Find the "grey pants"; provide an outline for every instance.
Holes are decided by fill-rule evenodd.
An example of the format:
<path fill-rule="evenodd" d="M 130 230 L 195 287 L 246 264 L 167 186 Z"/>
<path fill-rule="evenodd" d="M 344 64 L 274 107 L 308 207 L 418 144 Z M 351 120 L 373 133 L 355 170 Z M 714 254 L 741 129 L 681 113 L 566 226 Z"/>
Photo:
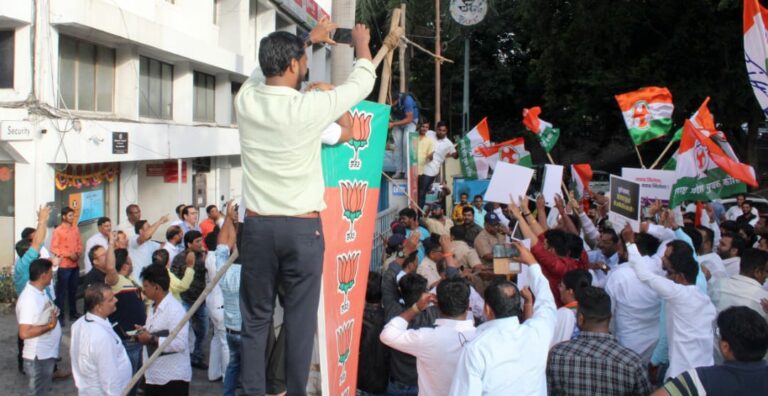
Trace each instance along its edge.
<path fill-rule="evenodd" d="M 242 320 L 241 383 L 244 394 L 260 396 L 266 394 L 266 373 L 267 347 L 278 284 L 282 286 L 284 293 L 284 320 L 281 332 L 285 332 L 285 368 L 287 395 L 305 395 L 314 343 L 314 335 L 317 325 L 317 311 L 320 294 L 324 245 L 322 226 L 319 218 L 264 217 L 246 217 L 242 236 L 240 306 Z"/>
<path fill-rule="evenodd" d="M 54 369 L 56 362 L 56 358 L 42 359 L 35 358 L 34 360 L 25 359 L 23 360 L 24 370 L 29 380 L 29 396 L 48 396 L 53 377 Z"/>

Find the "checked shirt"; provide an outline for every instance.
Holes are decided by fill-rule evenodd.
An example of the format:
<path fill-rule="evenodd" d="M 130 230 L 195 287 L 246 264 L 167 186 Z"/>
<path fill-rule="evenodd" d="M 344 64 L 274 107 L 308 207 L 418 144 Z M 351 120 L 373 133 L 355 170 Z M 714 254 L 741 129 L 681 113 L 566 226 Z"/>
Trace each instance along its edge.
<path fill-rule="evenodd" d="M 557 344 L 550 351 L 547 368 L 547 382 L 549 395 L 583 395 L 587 396 L 628 395 L 649 395 L 652 389 L 639 356 L 631 350 L 621 346 L 613 335 L 603 333 L 581 332 L 579 336 L 575 339 Z"/>

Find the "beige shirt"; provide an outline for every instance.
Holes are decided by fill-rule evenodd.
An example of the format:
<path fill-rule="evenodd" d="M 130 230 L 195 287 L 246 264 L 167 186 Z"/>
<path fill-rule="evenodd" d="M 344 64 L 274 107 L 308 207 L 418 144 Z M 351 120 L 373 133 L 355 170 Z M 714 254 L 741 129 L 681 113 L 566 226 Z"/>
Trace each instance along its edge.
<path fill-rule="evenodd" d="M 426 223 L 428 229 L 432 234 L 445 235 L 450 235 L 450 230 L 454 224 L 452 220 L 444 216 L 443 219 L 445 223 L 433 218 L 424 218 L 424 222 Z"/>
<path fill-rule="evenodd" d="M 502 234 L 491 235 L 487 230 L 483 229 L 483 231 L 479 233 L 474 242 L 474 247 L 476 250 L 478 255 L 486 266 L 493 266 L 493 260 L 486 260 L 482 257 L 488 254 L 492 254 L 494 245 L 499 244 L 504 244 L 506 241 L 506 237 Z"/>
<path fill-rule="evenodd" d="M 458 266 L 463 266 L 466 268 L 471 268 L 477 265 L 482 263 L 475 249 L 471 248 L 465 241 L 461 240 L 452 240 L 451 245 L 452 251 L 454 255 L 454 258 Z"/>
<path fill-rule="evenodd" d="M 433 287 L 435 283 L 440 280 L 440 276 L 437 269 L 436 263 L 429 258 L 430 257 L 425 257 L 420 264 L 417 269 L 417 274 L 424 276 L 427 280 L 427 288 L 429 289 Z"/>
<path fill-rule="evenodd" d="M 245 82 L 234 101 L 239 125 L 241 152 L 243 168 L 243 199 L 246 208 L 261 214 L 292 216 L 325 209 L 324 186 L 321 162 L 321 136 L 326 127 L 367 96 L 371 92 L 376 78 L 375 69 L 369 60 L 359 58 L 346 82 L 332 90 L 303 93 L 289 87 L 267 85 L 252 77 Z"/>

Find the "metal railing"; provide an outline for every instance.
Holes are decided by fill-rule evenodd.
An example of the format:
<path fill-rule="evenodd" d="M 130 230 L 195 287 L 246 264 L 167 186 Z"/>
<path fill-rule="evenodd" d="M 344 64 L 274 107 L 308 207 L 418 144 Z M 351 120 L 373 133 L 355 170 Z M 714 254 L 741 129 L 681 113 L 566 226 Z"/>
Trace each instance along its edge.
<path fill-rule="evenodd" d="M 382 260 L 385 247 L 383 237 L 387 237 L 391 234 L 390 223 L 396 219 L 400 208 L 393 206 L 377 214 L 374 232 L 370 266 L 370 271 L 379 271 L 383 264 Z"/>

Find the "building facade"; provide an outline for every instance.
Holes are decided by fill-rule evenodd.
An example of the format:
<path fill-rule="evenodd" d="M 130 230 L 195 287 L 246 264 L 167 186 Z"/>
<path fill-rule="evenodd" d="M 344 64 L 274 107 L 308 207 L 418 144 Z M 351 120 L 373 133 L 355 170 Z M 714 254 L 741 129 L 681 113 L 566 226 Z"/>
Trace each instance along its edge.
<path fill-rule="evenodd" d="M 318 18 L 329 13 L 310 0 L 16 0 L 0 1 L 0 205 L 0 267 L 13 264 L 12 246 L 24 228 L 36 226 L 35 212 L 40 205 L 52 204 L 56 212 L 67 205 L 76 207 L 83 240 L 96 231 L 95 219 L 105 214 L 116 224 L 125 223 L 125 206 L 134 203 L 141 205 L 143 218 L 154 221 L 164 214 L 176 215 L 172 211 L 179 202 L 202 207 L 240 197 L 241 173 L 239 139 L 232 101 L 240 86 L 256 68 L 259 40 L 276 29 L 298 33 L 307 32 Z M 330 48 L 317 45 L 308 51 L 311 81 L 330 81 Z M 164 240 L 164 228 L 154 238 Z"/>

